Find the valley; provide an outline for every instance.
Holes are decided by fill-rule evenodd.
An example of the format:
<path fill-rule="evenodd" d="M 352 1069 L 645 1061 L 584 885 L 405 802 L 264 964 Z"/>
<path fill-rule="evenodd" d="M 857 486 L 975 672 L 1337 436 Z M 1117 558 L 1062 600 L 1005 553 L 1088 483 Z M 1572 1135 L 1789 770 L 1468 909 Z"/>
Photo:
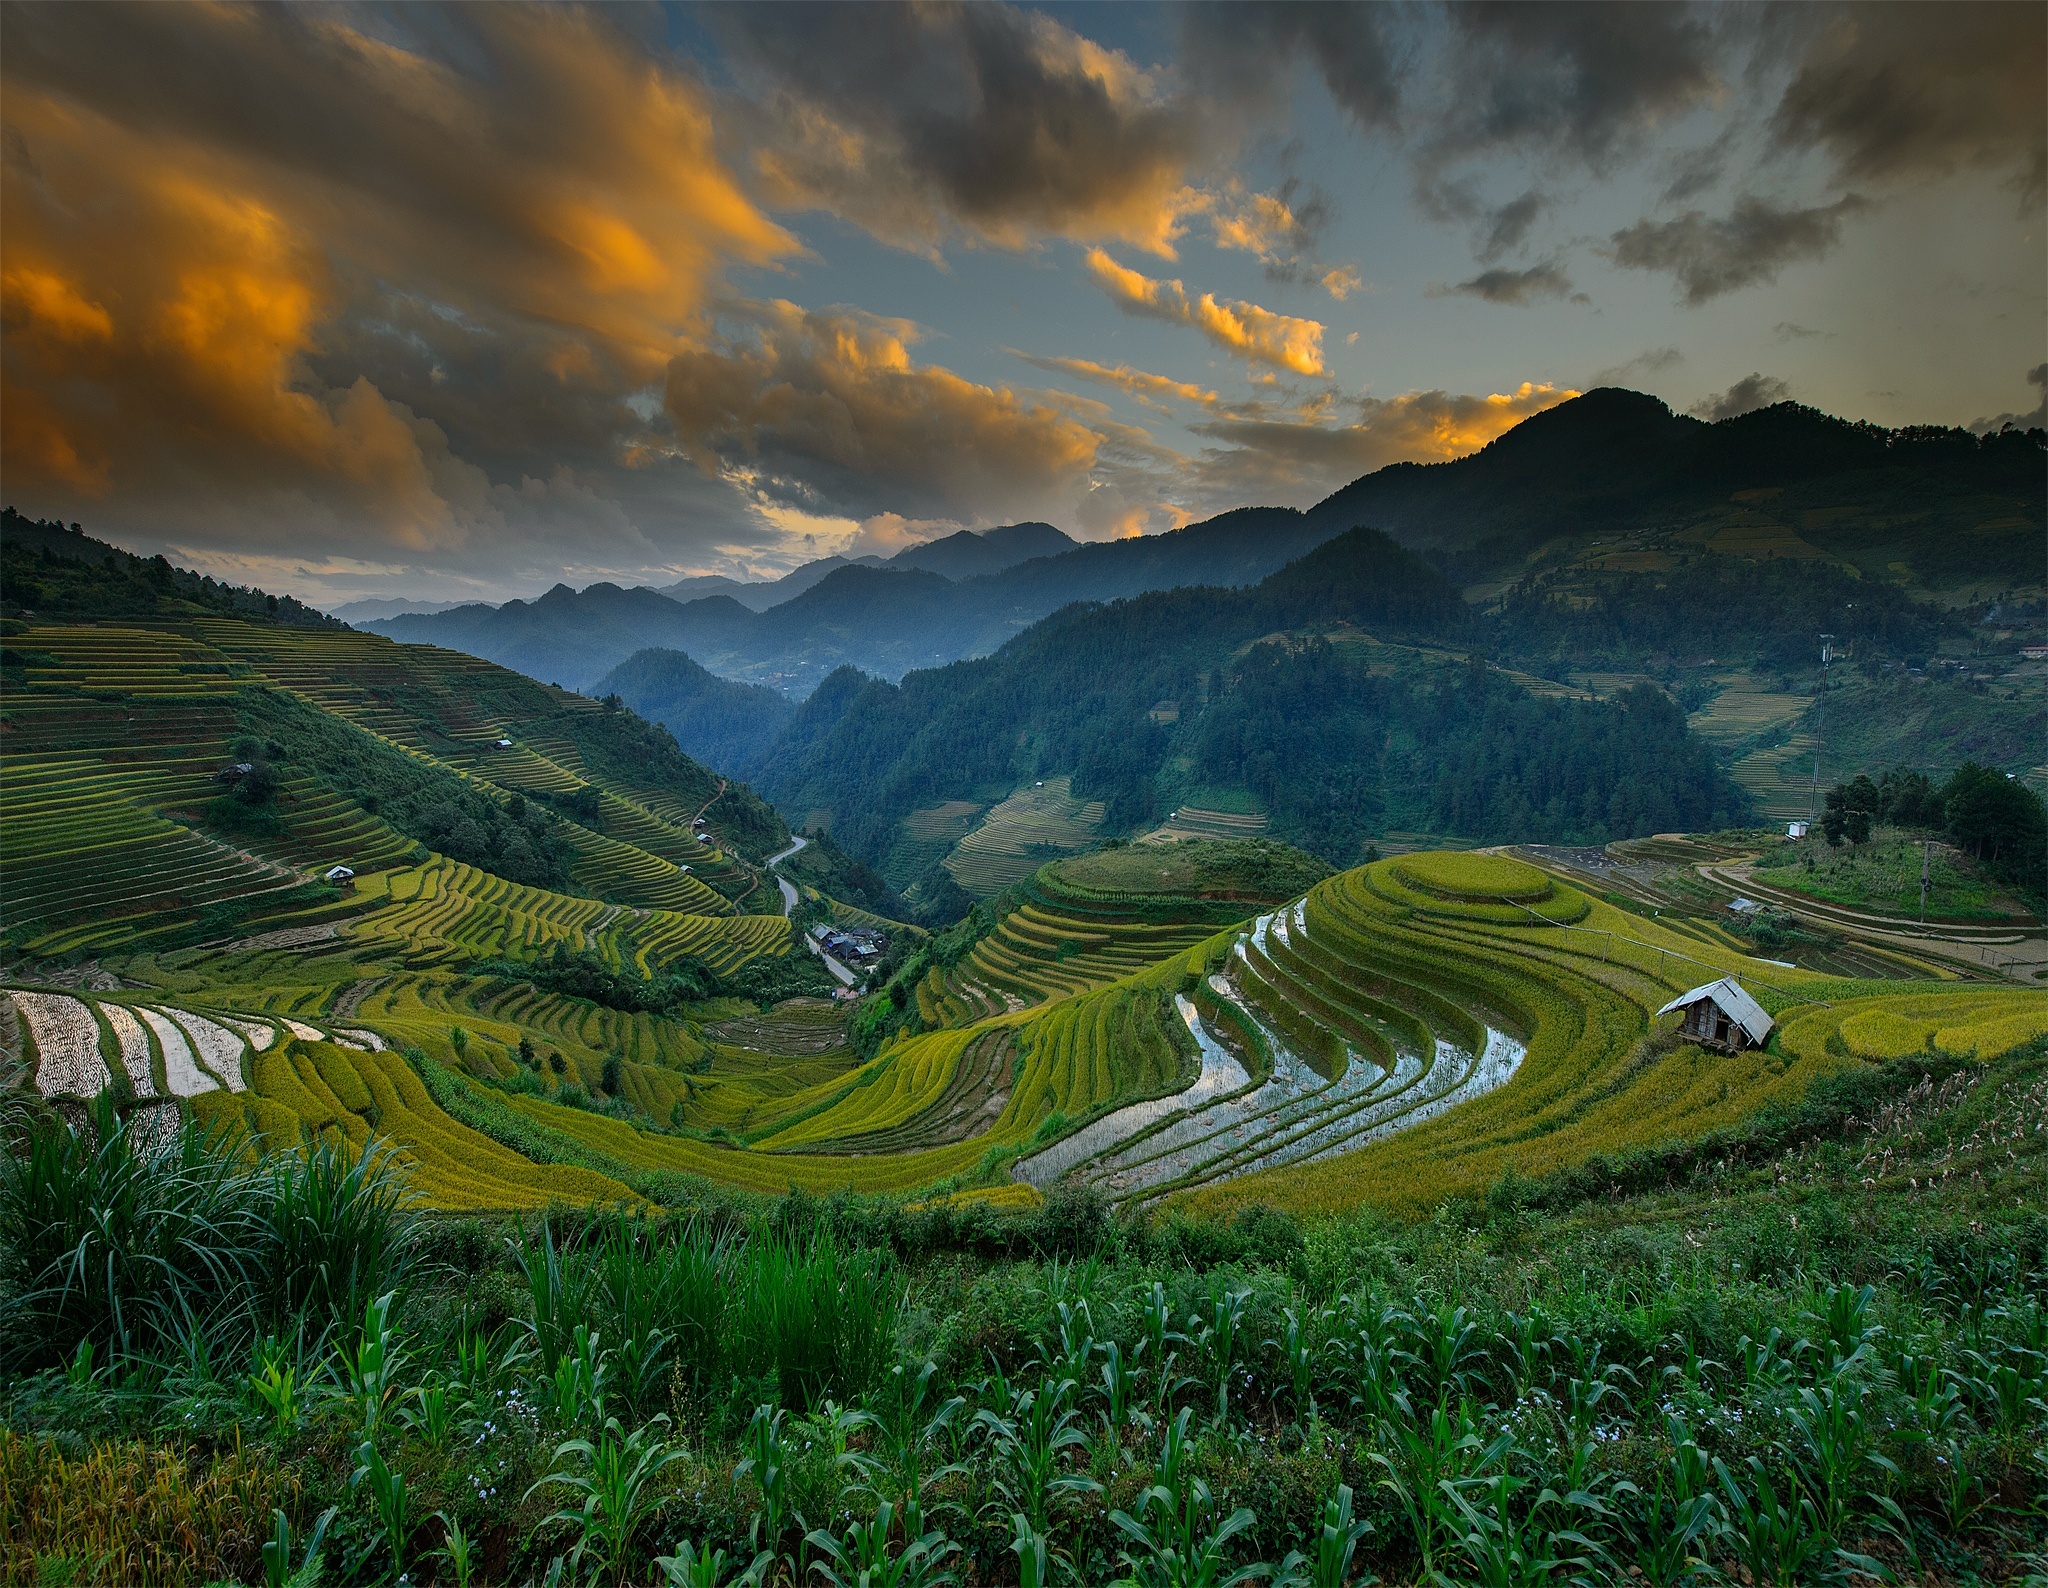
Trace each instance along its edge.
<path fill-rule="evenodd" d="M 687 1424 L 705 1460 L 744 1470 L 691 1516 L 705 1539 L 765 1526 L 772 1558 L 795 1564 L 754 1468 L 790 1415 L 884 1471 L 882 1431 L 926 1351 L 989 1419 L 1034 1416 L 1019 1394 L 1107 1420 L 1083 1471 L 1111 1468 L 1201 1406 L 1219 1429 L 1241 1404 L 1358 1484 L 1330 1428 L 1381 1443 L 1431 1394 L 1433 1309 L 1486 1306 L 1489 1369 L 1583 1396 L 1515 1343 L 1553 1279 L 1474 1282 L 1431 1230 L 1497 1254 L 1534 1240 L 1601 1255 L 1686 1232 L 1654 1272 L 1696 1298 L 1739 1284 L 1759 1315 L 1872 1306 L 1762 1252 L 1789 1186 L 1859 1265 L 1921 1238 L 1894 1200 L 1918 1191 L 1939 1120 L 1941 1241 L 1912 1260 L 1954 1267 L 2009 1239 L 2032 1252 L 2048 953 L 2030 872 L 2044 824 L 2024 772 L 2043 688 L 2022 660 L 1963 651 L 1932 608 L 1883 597 L 1827 687 L 1828 838 L 1785 839 L 1780 820 L 1812 806 L 1813 672 L 1754 624 L 1700 637 L 1717 655 L 1585 648 L 1588 625 L 1656 609 L 1650 564 L 1608 553 L 1475 606 L 1435 563 L 1367 528 L 1237 583 L 1143 591 L 1041 617 L 989 654 L 879 678 L 835 663 L 802 701 L 642 648 L 579 694 L 460 650 L 394 642 L 88 544 L 80 557 L 7 547 L 7 590 L 33 578 L 41 608 L 8 615 L 0 731 L 0 1059 L 11 1137 L 0 1199 L 60 1180 L 86 1198 L 109 1153 L 168 1198 L 200 1164 L 246 1201 L 312 1198 L 372 1275 L 337 1293 L 320 1256 L 274 1258 L 301 1311 L 288 1347 L 279 1302 L 210 1292 L 267 1234 L 174 1281 L 237 1352 L 352 1384 L 343 1350 L 398 1349 L 386 1288 L 423 1341 L 456 1316 L 437 1352 L 500 1364 L 461 1390 L 471 1417 L 514 1419 L 517 1447 L 470 1459 L 433 1432 L 363 1436 L 430 1485 L 479 1460 L 530 1485 L 554 1468 L 538 1441 L 619 1409 Z M 40 1310 L 65 1357 L 24 1343 L 16 1425 L 59 1425 L 109 1395 L 88 1354 L 163 1355 L 171 1322 L 12 1277 L 11 1306 Z M 1758 1349 L 1670 1316 L 1643 1349 L 1691 1381 L 1702 1426 L 1755 1393 L 1677 1351 Z M 353 1389 L 264 1426 L 306 1496 L 337 1494 L 308 1442 L 338 1437 Z M 333 1500 L 358 1562 L 424 1547 L 353 1489 Z M 963 1324 L 911 1322 L 942 1291 L 1007 1372 L 1072 1371 L 1037 1391 L 978 1386 Z M 515 1581 L 554 1522 L 533 1513 L 523 1543 L 458 1499 L 436 1537 L 482 1528 Z M 777 1346 L 728 1346 L 781 1285 L 810 1287 Z M 1984 1484 L 2024 1484 L 1986 1400 L 1968 1458 Z M 1605 1350 L 1618 1297 L 1583 1307 L 1556 1352 Z M 1753 1009 L 1761 1037 L 1701 1040 L 1691 1008 Z M 837 568 L 773 611 L 910 574 Z M 0 1432 L 0 1454 L 58 1482 L 55 1448 Z M 1217 1457 L 1220 1483 L 1275 1482 L 1277 1456 Z M 969 1512 L 954 1524 L 1001 1576 L 1002 1529 Z M 1415 1301 L 1354 1284 L 1391 1250 Z M 1490 1425 L 1511 1414 L 1473 1379 L 1457 1414 Z M 1939 1304 L 1898 1296 L 1886 1315 L 1945 1332 Z M 1076 1513 L 1069 1547 L 1106 1559 L 1099 1515 Z M 422 1419 L 453 1384 L 437 1368 L 406 1392 Z M 1870 1509 L 1829 1536 L 1885 1550 Z M 2030 1346 L 1998 1345 L 1999 1372 L 2037 1372 Z M 960 1474 L 1001 1468 L 995 1444 L 963 1453 Z M 1039 1300 L 983 1297 L 1008 1272 Z M 1918 914 L 1916 855 L 1928 857 L 1932 910 Z M 1383 1506 L 1392 1568 L 1414 1560 Z M 299 1540 L 311 1501 L 277 1494 Z"/>

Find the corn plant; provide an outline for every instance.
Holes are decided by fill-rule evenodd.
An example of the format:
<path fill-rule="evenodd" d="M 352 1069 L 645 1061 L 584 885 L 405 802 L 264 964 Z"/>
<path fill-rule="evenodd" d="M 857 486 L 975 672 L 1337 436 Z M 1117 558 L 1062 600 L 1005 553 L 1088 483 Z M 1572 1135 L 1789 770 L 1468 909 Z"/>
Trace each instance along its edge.
<path fill-rule="evenodd" d="M 958 1549 L 937 1530 L 910 1537 L 907 1528 L 904 1548 L 891 1555 L 889 1541 L 896 1522 L 892 1506 L 884 1499 L 869 1522 L 851 1522 L 842 1541 L 822 1529 L 809 1532 L 805 1540 L 822 1557 L 813 1563 L 813 1571 L 832 1588 L 941 1588 L 955 1581 L 941 1564 Z"/>
<path fill-rule="evenodd" d="M 1465 1569 L 1454 1579 L 1437 1570 L 1430 1579 L 1446 1588 L 1454 1583 L 1475 1588 L 1536 1588 L 1592 1566 L 1593 1544 L 1581 1532 L 1548 1526 L 1548 1516 L 1568 1506 L 1555 1491 L 1545 1486 L 1526 1504 L 1522 1496 L 1536 1481 L 1500 1471 L 1443 1485 L 1457 1513 L 1452 1546 L 1465 1558 Z"/>
<path fill-rule="evenodd" d="M 1054 1563 L 1059 1559 L 1045 1533 L 1032 1527 L 1029 1519 L 1020 1513 L 1011 1513 L 1012 1531 L 1011 1552 L 1018 1557 L 1020 1588 L 1050 1588 L 1053 1578 Z"/>
<path fill-rule="evenodd" d="M 1404 1350 L 1421 1385 L 1425 1386 L 1430 1399 L 1441 1400 L 1452 1395 L 1463 1397 L 1471 1392 L 1473 1375 L 1484 1359 L 1483 1333 L 1466 1308 L 1446 1303 L 1432 1310 L 1397 1316 L 1402 1329 Z"/>
<path fill-rule="evenodd" d="M 474 1568 L 473 1555 L 473 1542 L 462 1529 L 460 1522 L 445 1511 L 437 1511 L 434 1517 L 442 1523 L 444 1537 L 442 1546 L 433 1552 L 431 1558 L 445 1560 L 455 1581 L 455 1588 L 468 1588 Z"/>
<path fill-rule="evenodd" d="M 1904 1532 L 1905 1519 L 1893 1500 L 1871 1488 L 1867 1479 L 1874 1471 L 1896 1478 L 1897 1465 L 1875 1448 L 1875 1436 L 1866 1413 L 1864 1392 L 1852 1382 L 1840 1381 L 1802 1390 L 1787 1417 L 1797 1437 L 1790 1447 L 1800 1479 L 1820 1515 L 1822 1529 L 1836 1539 L 1847 1537 L 1860 1518 L 1873 1511 L 1886 1511 Z"/>
<path fill-rule="evenodd" d="M 787 1413 L 765 1404 L 757 1408 L 746 1433 L 748 1454 L 734 1466 L 732 1477 L 736 1486 L 751 1475 L 758 1489 L 761 1503 L 754 1516 L 752 1540 L 756 1547 L 777 1554 L 789 1508 L 787 1457 L 782 1435 Z"/>
<path fill-rule="evenodd" d="M 880 1393 L 872 1397 L 857 1422 L 873 1431 L 874 1456 L 862 1457 L 848 1453 L 848 1463 L 861 1470 L 865 1488 L 881 1490 L 892 1501 L 911 1535 L 922 1534 L 925 1494 L 932 1485 L 962 1473 L 962 1464 L 944 1459 L 945 1443 L 967 1407 L 963 1396 L 940 1399 L 933 1388 L 939 1368 L 929 1360 L 912 1374 L 902 1363 L 892 1367 Z"/>
<path fill-rule="evenodd" d="M 273 1339 L 259 1344 L 256 1370 L 249 1375 L 250 1389 L 270 1411 L 274 1428 L 280 1438 L 288 1438 L 296 1428 L 301 1412 L 297 1389 L 297 1372 L 295 1367 L 286 1365 L 282 1350 Z"/>
<path fill-rule="evenodd" d="M 660 1414 L 627 1434 L 615 1417 L 607 1419 L 596 1439 L 571 1439 L 556 1446 L 552 1470 L 529 1489 L 527 1497 L 549 1486 L 570 1490 L 572 1502 L 545 1520 L 574 1528 L 577 1536 L 569 1557 L 571 1572 L 579 1575 L 585 1559 L 591 1560 L 600 1579 L 609 1572 L 620 1585 L 626 1581 L 630 1563 L 627 1551 L 633 1533 L 654 1506 L 653 1479 L 684 1453 L 670 1446 L 659 1433 L 668 1427 L 668 1419 Z"/>
<path fill-rule="evenodd" d="M 1119 1442 L 1123 1428 L 1136 1423 L 1149 1428 L 1152 1419 L 1137 1403 L 1138 1393 L 1137 1376 L 1116 1340 L 1106 1340 L 1099 1347 L 1101 1361 L 1098 1371 L 1098 1380 L 1104 1436 L 1113 1447 Z"/>
<path fill-rule="evenodd" d="M 459 1404 L 448 1383 L 437 1376 L 413 1390 L 406 1403 L 401 1403 L 398 1413 L 399 1420 L 429 1449 L 438 1454 L 446 1451 L 453 1435 Z"/>
<path fill-rule="evenodd" d="M 322 1549 L 327 1531 L 338 1512 L 338 1507 L 329 1507 L 316 1521 L 312 1535 L 306 1542 L 298 1568 L 292 1567 L 293 1537 L 289 1522 L 283 1510 L 273 1510 L 273 1534 L 261 1546 L 266 1588 L 315 1588 L 322 1574 Z"/>
<path fill-rule="evenodd" d="M 388 1316 L 396 1293 L 389 1292 L 365 1305 L 362 1334 L 353 1352 L 342 1355 L 340 1372 L 344 1397 L 356 1406 L 364 1441 L 375 1440 L 387 1404 L 397 1396 L 397 1377 L 409 1359 Z"/>
<path fill-rule="evenodd" d="M 1188 1433 L 1192 1410 L 1184 1407 L 1168 1426 L 1153 1483 L 1140 1495 L 1136 1517 L 1118 1509 L 1109 1519 L 1128 1542 L 1122 1554 L 1131 1568 L 1131 1582 L 1141 1588 L 1230 1588 L 1270 1576 L 1270 1568 L 1260 1564 L 1229 1570 L 1224 1554 L 1231 1540 L 1254 1524 L 1254 1513 L 1240 1506 L 1218 1524 L 1213 1494 L 1206 1482 L 1193 1472 Z"/>
<path fill-rule="evenodd" d="M 708 1548 L 700 1551 L 688 1540 L 680 1542 L 674 1555 L 656 1557 L 654 1564 L 663 1574 L 669 1588 L 756 1588 L 774 1557 L 764 1551 L 736 1575 L 727 1575 L 737 1564 L 722 1550 Z"/>
<path fill-rule="evenodd" d="M 1187 1323 L 1186 1337 L 1205 1358 L 1209 1369 L 1214 1418 L 1219 1422 L 1227 1418 L 1229 1402 L 1229 1380 L 1235 1364 L 1239 1335 L 1251 1293 L 1247 1290 L 1233 1290 L 1219 1283 L 1213 1283 L 1207 1312 L 1190 1313 Z"/>
<path fill-rule="evenodd" d="M 577 1324 L 569 1348 L 561 1354 L 549 1384 L 550 1406 L 559 1427 L 575 1428 L 601 1424 L 605 1416 L 605 1403 L 611 1368 L 609 1354 L 602 1349 L 600 1337 L 583 1324 Z"/>
<path fill-rule="evenodd" d="M 1269 1338 L 1264 1342 L 1265 1348 L 1278 1356 L 1289 1392 L 1291 1405 L 1297 1421 L 1307 1426 L 1316 1416 L 1315 1392 L 1316 1354 L 1301 1312 L 1294 1306 L 1283 1308 L 1284 1329 L 1278 1338 Z"/>
<path fill-rule="evenodd" d="M 1373 1531 L 1371 1522 L 1354 1518 L 1354 1493 L 1349 1485 L 1339 1483 L 1334 1494 L 1325 1501 L 1317 1534 L 1309 1552 L 1293 1551 L 1284 1559 L 1276 1580 L 1276 1588 L 1343 1588 L 1352 1581 L 1351 1570 L 1357 1547 Z M 1360 1582 L 1360 1588 L 1367 1588 L 1378 1579 L 1369 1575 Z"/>
<path fill-rule="evenodd" d="M 1072 1403 L 1073 1381 L 1048 1379 L 1038 1389 L 1015 1391 L 1006 1415 L 984 1408 L 974 1418 L 995 1452 L 997 1470 L 996 1489 L 1011 1508 L 1024 1514 L 1038 1532 L 1049 1531 L 1056 1504 L 1071 1497 L 1098 1492 L 1101 1486 L 1085 1474 L 1062 1471 L 1065 1453 L 1088 1442 Z"/>
<path fill-rule="evenodd" d="M 1706 1459 L 1682 1419 L 1672 1416 L 1665 1425 L 1674 1452 L 1646 1492 L 1629 1483 L 1617 1485 L 1614 1492 L 1631 1524 L 1632 1564 L 1651 1588 L 1671 1588 L 1708 1572 L 1707 1551 L 1725 1528 Z"/>
<path fill-rule="evenodd" d="M 409 1498 L 405 1477 L 386 1463 L 373 1440 L 365 1439 L 357 1448 L 357 1466 L 351 1478 L 351 1489 L 368 1483 L 386 1545 L 390 1553 L 394 1578 L 403 1575 L 405 1546 L 409 1533 Z"/>
<path fill-rule="evenodd" d="M 1371 1299 L 1344 1298 L 1347 1320 L 1344 1332 L 1332 1340 L 1331 1349 L 1338 1366 L 1337 1377 L 1353 1409 L 1375 1423 L 1406 1413 L 1409 1402 L 1401 1374 L 1410 1359 L 1399 1343 L 1401 1314 L 1391 1305 Z"/>
<path fill-rule="evenodd" d="M 1756 1582 L 1777 1588 L 1794 1583 L 1835 1554 L 1835 1542 L 1823 1529 L 1819 1513 L 1811 1498 L 1793 1489 L 1782 1500 L 1761 1461 L 1750 1457 L 1751 1484 L 1746 1488 L 1718 1457 L 1713 1464 L 1723 1492 L 1729 1525 L 1723 1542 Z"/>
<path fill-rule="evenodd" d="M 514 1253 L 527 1284 L 533 1314 L 526 1324 L 541 1361 L 543 1374 L 552 1379 L 564 1354 L 571 1348 L 574 1329 L 587 1318 L 594 1273 L 590 1265 L 564 1261 L 566 1253 L 556 1245 L 551 1221 L 543 1218 L 532 1235 L 521 1229 Z"/>
<path fill-rule="evenodd" d="M 1469 1474 L 1501 1452 L 1501 1445 L 1489 1448 L 1482 1443 L 1470 1401 L 1461 1401 L 1455 1415 L 1444 1404 L 1435 1407 L 1427 1424 L 1408 1414 L 1382 1422 L 1382 1437 L 1392 1440 L 1396 1453 L 1372 1452 L 1368 1458 L 1384 1472 L 1377 1485 L 1390 1496 L 1408 1522 L 1426 1577 L 1434 1570 L 1438 1545 L 1451 1535 L 1457 1514 L 1449 1499 L 1448 1480 Z"/>

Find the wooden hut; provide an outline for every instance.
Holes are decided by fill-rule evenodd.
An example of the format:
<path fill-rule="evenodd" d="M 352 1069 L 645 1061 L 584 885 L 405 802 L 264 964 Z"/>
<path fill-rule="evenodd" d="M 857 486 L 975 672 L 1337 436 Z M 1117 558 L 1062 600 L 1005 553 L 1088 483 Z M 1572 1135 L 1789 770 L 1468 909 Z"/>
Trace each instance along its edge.
<path fill-rule="evenodd" d="M 1733 978 L 1724 978 L 1683 993 L 1658 1011 L 1659 1016 L 1681 1010 L 1684 1016 L 1679 1030 L 1686 1036 L 1706 1046 L 1734 1052 L 1762 1046 L 1774 1025 L 1772 1018 Z"/>

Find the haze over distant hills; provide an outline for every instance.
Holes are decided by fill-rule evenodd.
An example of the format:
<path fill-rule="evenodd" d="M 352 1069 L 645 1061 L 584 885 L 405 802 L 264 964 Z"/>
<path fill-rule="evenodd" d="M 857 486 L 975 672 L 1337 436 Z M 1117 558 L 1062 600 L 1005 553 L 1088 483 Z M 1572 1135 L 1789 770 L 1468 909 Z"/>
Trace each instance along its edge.
<path fill-rule="evenodd" d="M 681 650 L 713 673 L 802 695 L 842 664 L 885 678 L 990 652 L 1070 602 L 1115 600 L 1186 585 L 1249 585 L 1354 525 L 1374 525 L 1426 556 L 1472 595 L 1489 595 L 1520 580 L 1602 574 L 1623 554 L 1642 572 L 1701 555 L 1800 559 L 1954 600 L 1972 591 L 2034 588 L 2041 583 L 2040 444 L 2018 431 L 1990 437 L 1930 428 L 1885 431 L 1786 403 L 1713 424 L 1676 414 L 1656 398 L 1607 387 L 1541 413 L 1465 459 L 1433 465 L 1397 464 L 1365 476 L 1308 510 L 1248 507 L 1156 537 L 1077 545 L 1051 525 L 1030 523 L 948 537 L 883 560 L 826 558 L 759 585 L 691 579 L 666 591 L 557 587 L 536 600 L 365 622 L 390 637 L 456 647 L 546 680 L 584 689 L 643 647 Z"/>

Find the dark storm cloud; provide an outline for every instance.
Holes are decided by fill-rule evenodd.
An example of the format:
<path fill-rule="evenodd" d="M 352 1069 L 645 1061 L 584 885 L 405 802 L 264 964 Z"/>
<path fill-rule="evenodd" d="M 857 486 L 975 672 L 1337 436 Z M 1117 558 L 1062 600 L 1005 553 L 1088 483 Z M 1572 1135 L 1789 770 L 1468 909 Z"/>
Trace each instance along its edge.
<path fill-rule="evenodd" d="M 1664 222 L 1646 218 L 1612 236 L 1611 257 L 1619 267 L 1671 273 L 1686 304 L 1698 305 L 1729 292 L 1771 280 L 1789 263 L 1823 257 L 1840 242 L 1843 220 L 1870 207 L 1859 195 L 1849 194 L 1832 204 L 1805 208 L 1784 208 L 1757 197 L 1740 198 L 1726 217 L 1714 218 L 1694 209 Z"/>
<path fill-rule="evenodd" d="M 1209 95 L 1225 101 L 1253 105 L 1269 105 L 1284 93 L 1287 75 L 1299 59 L 1312 62 L 1336 103 L 1361 130 L 1389 130 L 1399 125 L 1401 48 L 1388 27 L 1393 15 L 1384 7 L 1343 3 L 1278 3 L 1259 5 L 1193 5 L 1183 12 L 1182 61 L 1189 78 Z"/>
<path fill-rule="evenodd" d="M 1770 122 L 1773 138 L 1785 150 L 1822 149 L 1831 158 L 1841 181 L 1867 184 L 1933 179 L 1960 169 L 2009 170 L 2027 202 L 2039 204 L 2048 174 L 2048 8 L 2033 4 L 1945 3 L 1867 5 L 1839 10 L 1814 35 Z"/>
<path fill-rule="evenodd" d="M 1788 399 L 1792 393 L 1789 384 L 1781 379 L 1759 373 L 1753 373 L 1735 382 L 1727 391 L 1709 396 L 1692 405 L 1689 412 L 1710 421 L 1729 419 Z"/>
<path fill-rule="evenodd" d="M 1435 284 L 1425 294 L 1431 297 L 1472 296 L 1496 304 L 1527 306 L 1539 301 L 1565 297 L 1573 291 L 1573 284 L 1559 263 L 1551 260 L 1520 271 L 1498 267 L 1485 270 L 1469 280 L 1450 286 Z"/>
<path fill-rule="evenodd" d="M 1022 246 L 1047 233 L 1083 240 L 1112 238 L 1167 252 L 1175 233 L 1186 169 L 1204 143 L 1203 120 L 1190 103 L 1170 97 L 1138 66 L 1038 13 L 998 5 L 753 5 L 713 7 L 702 15 L 742 66 L 742 89 L 751 96 L 756 167 L 779 202 L 831 210 L 894 243 L 935 248 L 951 225 L 1003 246 Z"/>
<path fill-rule="evenodd" d="M 1550 146 L 1569 153 L 1597 170 L 1624 144 L 1667 115 L 1695 103 L 1711 90 L 1715 80 L 1716 38 L 1703 13 L 1683 5 L 1527 4 L 1490 1 L 1451 9 L 1455 45 L 1447 75 L 1456 88 L 1459 110 L 1442 135 L 1445 152 L 1516 144 Z"/>

